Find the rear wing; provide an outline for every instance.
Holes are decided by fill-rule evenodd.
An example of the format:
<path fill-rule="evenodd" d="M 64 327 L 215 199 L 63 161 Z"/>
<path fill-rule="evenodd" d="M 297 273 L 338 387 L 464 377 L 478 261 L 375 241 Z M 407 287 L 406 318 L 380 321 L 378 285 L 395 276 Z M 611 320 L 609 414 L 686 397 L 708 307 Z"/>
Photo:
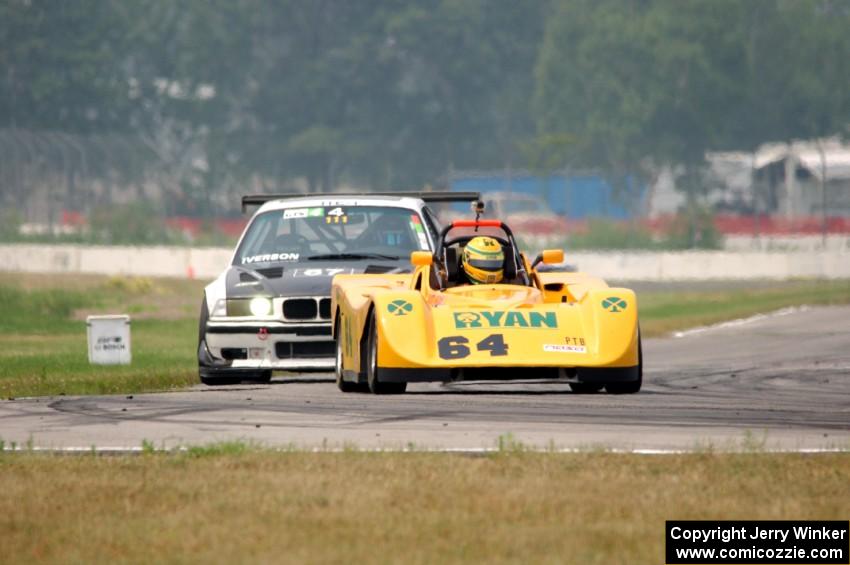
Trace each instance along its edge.
<path fill-rule="evenodd" d="M 296 193 L 247 195 L 242 197 L 242 213 L 246 211 L 249 206 L 259 206 L 269 201 L 311 197 L 344 198 L 379 196 L 404 197 L 417 198 L 427 203 L 436 202 L 472 202 L 480 200 L 481 196 L 480 192 L 460 192 L 438 191 L 430 192 L 400 191 L 398 192 L 374 192 L 352 193 Z"/>

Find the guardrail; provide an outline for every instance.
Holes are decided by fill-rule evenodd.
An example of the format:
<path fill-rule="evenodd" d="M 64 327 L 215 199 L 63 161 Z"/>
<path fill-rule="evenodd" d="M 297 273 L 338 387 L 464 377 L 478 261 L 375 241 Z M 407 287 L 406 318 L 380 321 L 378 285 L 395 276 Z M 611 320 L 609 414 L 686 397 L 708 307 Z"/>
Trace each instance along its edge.
<path fill-rule="evenodd" d="M 799 278 L 850 279 L 850 251 L 764 251 L 742 252 L 718 251 L 645 252 L 635 251 L 583 252 L 565 254 L 566 263 L 586 272 L 608 279 L 657 281 L 674 280 L 771 279 L 778 280 Z M 53 245 L 4 244 L 0 246 L 0 271 L 60 274 L 69 273 L 213 279 L 225 268 L 231 258 L 232 248 L 207 248 Z"/>
<path fill-rule="evenodd" d="M 224 268 L 232 257 L 233 250 L 229 248 L 200 248 L 157 246 L 147 247 L 115 246 L 53 245 L 5 244 L 0 246 L 0 270 L 7 271 L 62 274 L 66 273 L 169 277 L 183 277 L 205 279 L 215 278 Z"/>

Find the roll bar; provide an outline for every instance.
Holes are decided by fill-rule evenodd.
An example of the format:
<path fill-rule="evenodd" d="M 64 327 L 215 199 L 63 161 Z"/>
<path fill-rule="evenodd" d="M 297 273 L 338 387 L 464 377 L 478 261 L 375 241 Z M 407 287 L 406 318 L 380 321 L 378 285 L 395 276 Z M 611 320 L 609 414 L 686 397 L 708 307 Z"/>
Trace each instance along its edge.
<path fill-rule="evenodd" d="M 506 224 L 499 220 L 491 219 L 480 219 L 476 220 L 456 220 L 442 229 L 440 235 L 434 255 L 435 262 L 444 263 L 444 259 L 443 255 L 445 238 L 449 231 L 455 228 L 468 227 L 488 227 L 499 228 L 503 230 L 507 236 L 513 252 L 513 260 L 515 264 L 517 275 L 521 277 L 527 286 L 530 284 L 530 280 L 523 264 L 520 258 L 518 247 L 511 229 Z"/>

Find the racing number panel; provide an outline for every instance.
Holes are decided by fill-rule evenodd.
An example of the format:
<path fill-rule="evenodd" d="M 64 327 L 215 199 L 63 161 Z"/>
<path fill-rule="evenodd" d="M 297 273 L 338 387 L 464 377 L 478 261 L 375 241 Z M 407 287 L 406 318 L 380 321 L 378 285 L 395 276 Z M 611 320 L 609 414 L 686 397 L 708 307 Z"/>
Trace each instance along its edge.
<path fill-rule="evenodd" d="M 470 343 L 469 339 L 463 336 L 448 336 L 438 340 L 438 348 L 439 356 L 443 359 L 449 360 L 467 358 L 471 353 L 468 343 Z M 505 343 L 503 334 L 492 334 L 475 344 L 476 350 L 489 352 L 491 357 L 502 356 L 508 356 L 509 345 Z"/>

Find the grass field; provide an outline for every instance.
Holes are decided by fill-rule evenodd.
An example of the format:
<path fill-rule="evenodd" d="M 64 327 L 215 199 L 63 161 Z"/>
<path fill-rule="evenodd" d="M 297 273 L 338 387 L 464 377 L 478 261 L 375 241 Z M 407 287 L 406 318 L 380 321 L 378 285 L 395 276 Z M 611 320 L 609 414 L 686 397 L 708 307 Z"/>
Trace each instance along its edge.
<path fill-rule="evenodd" d="M 57 456 L 0 454 L 0 559 L 5 563 L 55 562 L 210 563 L 273 562 L 302 563 L 663 563 L 665 519 L 847 519 L 850 508 L 846 490 L 850 480 L 850 458 L 845 454 L 698 454 L 651 456 L 599 453 L 560 454 L 503 453 L 480 457 L 417 453 L 281 453 L 253 450 L 238 445 L 174 455 L 152 454 L 135 457 Z"/>
<path fill-rule="evenodd" d="M 180 388 L 197 383 L 195 352 L 197 340 L 197 315 L 204 285 L 201 281 L 91 276 L 51 276 L 0 273 L 0 303 L 3 307 L 0 323 L 0 398 L 44 395 L 129 393 Z M 756 286 L 689 290 L 688 285 L 677 285 L 673 288 L 649 290 L 638 294 L 642 332 L 645 337 L 659 336 L 673 331 L 802 304 L 850 304 L 850 282 L 799 281 L 794 282 L 761 283 Z M 131 317 L 133 365 L 102 367 L 88 365 L 87 358 L 85 315 L 99 313 L 128 313 Z"/>
<path fill-rule="evenodd" d="M 690 291 L 685 284 L 677 291 L 649 291 L 638 294 L 638 299 L 642 334 L 648 337 L 657 337 L 676 331 L 769 312 L 790 306 L 807 305 L 833 305 L 850 303 L 850 281 L 793 281 L 770 283 L 763 282 L 750 287 L 737 286 L 727 289 L 718 289 Z"/>
<path fill-rule="evenodd" d="M 97 394 L 140 392 L 184 387 L 196 381 L 194 354 L 197 342 L 197 315 L 202 295 L 203 283 L 185 280 L 88 276 L 63 276 L 45 277 L 32 275 L 0 274 L 0 303 L 5 304 L 0 322 L 0 397 L 70 394 Z M 93 366 L 88 363 L 85 319 L 88 314 L 126 313 L 131 315 L 132 349 L 133 363 L 128 366 Z"/>

